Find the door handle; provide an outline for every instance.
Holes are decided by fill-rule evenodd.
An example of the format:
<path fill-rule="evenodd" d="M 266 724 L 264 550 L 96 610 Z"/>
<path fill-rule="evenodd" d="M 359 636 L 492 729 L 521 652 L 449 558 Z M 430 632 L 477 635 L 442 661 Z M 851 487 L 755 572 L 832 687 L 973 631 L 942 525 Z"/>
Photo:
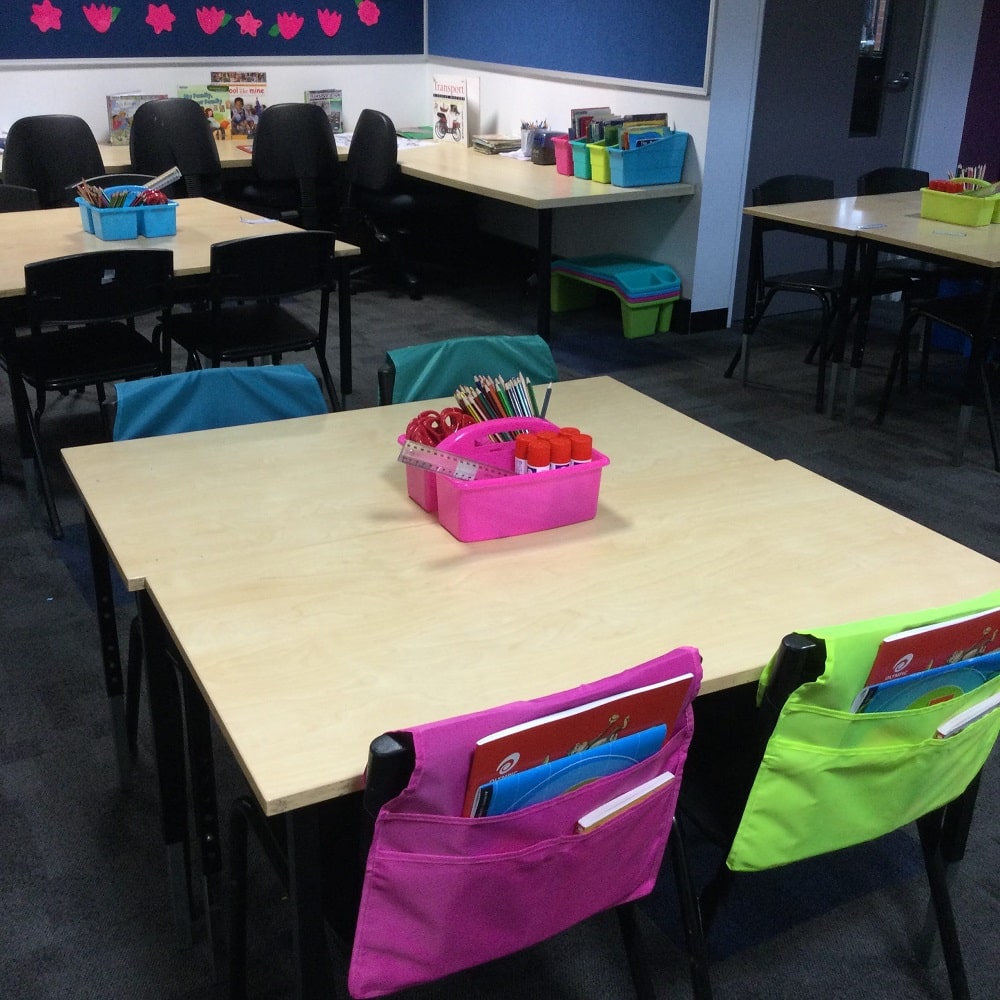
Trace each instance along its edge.
<path fill-rule="evenodd" d="M 886 89 L 891 91 L 898 92 L 904 91 L 912 81 L 912 74 L 908 71 L 903 71 L 896 77 L 886 82 Z"/>

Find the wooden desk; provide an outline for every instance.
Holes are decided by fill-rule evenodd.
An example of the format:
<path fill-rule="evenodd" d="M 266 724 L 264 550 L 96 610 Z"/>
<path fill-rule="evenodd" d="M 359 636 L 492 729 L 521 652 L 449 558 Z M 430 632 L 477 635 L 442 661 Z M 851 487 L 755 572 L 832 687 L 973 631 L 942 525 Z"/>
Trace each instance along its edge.
<path fill-rule="evenodd" d="M 484 197 L 532 209 L 537 213 L 537 333 L 547 340 L 550 333 L 550 302 L 553 211 L 557 209 L 612 204 L 688 196 L 694 193 L 694 185 L 680 183 L 624 188 L 559 174 L 553 166 L 541 166 L 499 155 L 486 155 L 468 148 L 445 143 L 400 149 L 398 159 L 402 174 Z"/>
<path fill-rule="evenodd" d="M 131 151 L 129 145 L 113 145 L 109 143 L 99 143 L 102 159 L 107 173 L 132 173 Z M 223 170 L 249 168 L 252 161 L 252 154 L 240 149 L 240 145 L 248 145 L 245 141 L 226 140 L 217 142 L 220 164 Z"/>
<path fill-rule="evenodd" d="M 935 262 L 959 262 L 981 271 L 987 289 L 982 324 L 984 331 L 1000 290 L 1000 226 L 964 227 L 920 217 L 921 192 L 905 192 L 892 194 L 861 196 L 785 205 L 750 207 L 743 211 L 755 221 L 752 239 L 759 239 L 760 222 L 791 230 L 829 235 L 846 244 L 844 301 L 848 303 L 855 294 L 858 298 L 857 330 L 852 350 L 845 419 L 851 420 L 855 396 L 857 373 L 863 362 L 870 296 L 868 290 L 878 250 Z M 960 419 L 953 462 L 960 464 L 975 391 L 976 358 L 972 358 L 962 395 Z M 831 416 L 835 402 L 837 366 L 833 365 L 826 410 Z M 850 310 L 841 310 L 839 342 L 845 342 Z M 750 311 L 751 275 L 748 279 L 748 294 L 744 328 Z M 985 350 L 985 337 L 976 337 L 975 351 Z"/>
<path fill-rule="evenodd" d="M 312 805 L 359 788 L 368 742 L 382 731 L 546 693 L 615 672 L 680 644 L 696 644 L 704 655 L 706 692 L 754 680 L 786 631 L 955 601 L 1000 586 L 1000 565 L 788 462 L 774 462 L 607 378 L 558 384 L 549 410 L 555 422 L 585 423 L 608 456 L 596 520 L 547 532 L 475 544 L 460 544 L 408 499 L 394 439 L 417 407 L 405 404 L 266 425 L 69 449 L 63 454 L 101 540 L 137 592 L 148 633 L 175 644 L 267 814 L 286 814 L 291 837 L 302 845 L 314 831 Z M 317 906 L 307 862 L 292 873 L 303 994 L 318 990 L 308 956 L 323 943 L 310 937 Z M 202 837 L 214 836 L 211 814 Z"/>

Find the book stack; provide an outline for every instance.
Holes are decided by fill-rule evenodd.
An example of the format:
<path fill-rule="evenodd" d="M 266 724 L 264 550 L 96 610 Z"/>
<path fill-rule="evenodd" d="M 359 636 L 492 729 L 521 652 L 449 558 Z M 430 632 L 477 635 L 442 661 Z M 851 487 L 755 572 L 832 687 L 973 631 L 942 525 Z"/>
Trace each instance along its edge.
<path fill-rule="evenodd" d="M 676 726 L 693 678 L 688 672 L 674 678 L 606 698 L 506 729 L 479 739 L 474 749 L 463 808 L 463 815 L 486 816 L 509 813 L 549 799 L 598 778 L 620 771 L 656 753 Z M 652 786 L 627 790 L 599 810 L 601 815 L 582 817 L 580 822 L 588 829 L 644 798 L 673 778 L 666 772 L 655 779 Z"/>
<path fill-rule="evenodd" d="M 496 154 L 520 149 L 520 138 L 498 134 L 479 134 L 472 137 L 472 148 L 487 154 Z"/>

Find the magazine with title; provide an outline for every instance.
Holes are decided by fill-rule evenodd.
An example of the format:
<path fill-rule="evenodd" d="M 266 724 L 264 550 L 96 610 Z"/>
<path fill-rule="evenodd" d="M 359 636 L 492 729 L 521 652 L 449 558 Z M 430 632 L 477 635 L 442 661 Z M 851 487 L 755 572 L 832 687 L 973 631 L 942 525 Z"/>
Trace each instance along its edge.
<path fill-rule="evenodd" d="M 478 109 L 478 78 L 471 78 L 447 76 L 434 76 L 433 81 L 431 120 L 434 140 L 467 146 L 471 145 L 472 133 L 477 129 Z"/>
<path fill-rule="evenodd" d="M 332 129 L 336 133 L 344 132 L 343 121 L 343 112 L 342 91 L 338 89 L 318 89 L 316 90 L 305 90 L 304 95 L 305 102 L 317 105 L 326 113 Z"/>
<path fill-rule="evenodd" d="M 130 131 L 133 116 L 137 108 L 148 101 L 165 99 L 168 95 L 162 94 L 123 93 L 110 95 L 106 97 L 109 128 L 109 143 L 116 145 L 128 145 L 130 141 Z"/>

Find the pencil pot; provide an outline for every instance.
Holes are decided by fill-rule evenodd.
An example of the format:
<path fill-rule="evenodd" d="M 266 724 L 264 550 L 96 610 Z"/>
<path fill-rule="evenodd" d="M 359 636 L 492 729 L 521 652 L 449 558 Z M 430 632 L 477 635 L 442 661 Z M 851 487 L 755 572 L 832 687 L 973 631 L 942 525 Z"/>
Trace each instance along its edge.
<path fill-rule="evenodd" d="M 543 472 L 464 481 L 440 474 L 435 475 L 438 521 L 457 539 L 464 542 L 478 541 L 535 532 L 591 519 L 596 515 L 602 468 L 609 464 L 609 458 L 594 449 L 591 462 Z M 490 436 L 505 432 L 558 430 L 558 426 L 539 418 L 512 417 L 481 422 L 455 431 L 438 445 L 441 450 L 514 472 L 514 441 L 492 441 Z"/>

